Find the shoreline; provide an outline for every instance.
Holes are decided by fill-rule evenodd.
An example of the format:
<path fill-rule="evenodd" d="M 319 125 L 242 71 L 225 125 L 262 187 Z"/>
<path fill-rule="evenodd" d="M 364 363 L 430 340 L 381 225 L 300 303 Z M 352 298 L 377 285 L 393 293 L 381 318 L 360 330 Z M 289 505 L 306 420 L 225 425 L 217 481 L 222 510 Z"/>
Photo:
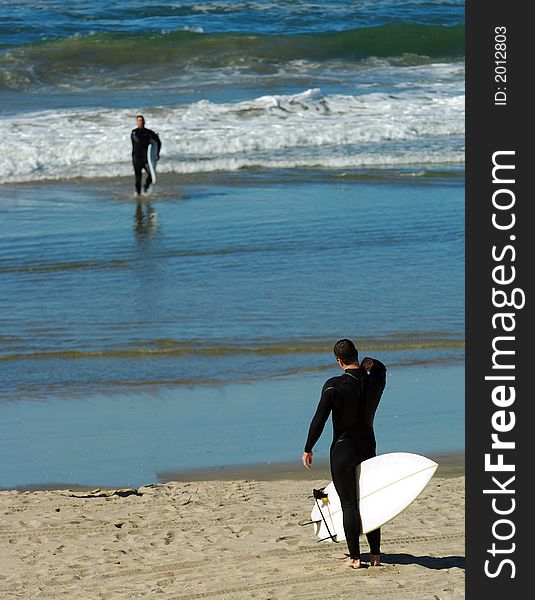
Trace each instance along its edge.
<path fill-rule="evenodd" d="M 314 462 L 312 471 L 306 471 L 299 462 L 274 462 L 244 465 L 227 465 L 188 469 L 177 471 L 162 471 L 157 473 L 157 482 L 143 484 L 154 486 L 164 485 L 171 482 L 215 482 L 248 481 L 265 482 L 282 481 L 331 480 L 328 459 L 321 459 Z M 125 486 L 111 486 L 95 485 L 61 482 L 52 482 L 48 484 L 22 484 L 12 488 L 0 487 L 0 492 L 20 492 L 55 491 L 68 490 L 86 492 L 97 490 L 112 490 L 125 489 Z M 465 455 L 461 451 L 452 453 L 430 454 L 429 458 L 436 461 L 439 465 L 435 474 L 434 478 L 452 478 L 465 476 Z"/>
<path fill-rule="evenodd" d="M 398 183 L 404 185 L 415 185 L 424 183 L 430 185 L 443 185 L 447 182 L 455 183 L 463 181 L 465 170 L 465 164 L 442 163 L 418 164 L 407 163 L 393 166 L 388 164 L 380 165 L 370 165 L 350 168 L 307 166 L 292 168 L 260 166 L 254 166 L 232 170 L 203 170 L 188 172 L 162 171 L 158 173 L 158 182 L 154 185 L 163 193 L 153 198 L 163 200 L 168 196 L 170 187 L 185 186 L 214 185 L 218 186 L 233 185 L 271 185 L 282 182 L 301 183 L 319 182 L 348 183 Z M 111 188 L 116 194 L 118 190 L 128 186 L 129 198 L 134 179 L 133 172 L 104 176 L 97 175 L 85 178 L 80 176 L 66 177 L 53 176 L 42 178 L 7 181 L 0 183 L 0 189 L 21 188 L 36 186 L 47 186 L 68 185 L 90 187 L 100 190 L 105 187 L 107 192 Z"/>
<path fill-rule="evenodd" d="M 229 481 L 242 480 L 265 481 L 331 479 L 328 459 L 315 460 L 310 472 L 306 471 L 299 461 L 285 462 L 275 462 L 247 465 L 233 465 L 176 471 L 166 471 L 157 473 L 159 483 L 165 483 L 169 481 L 187 482 L 192 481 Z M 439 464 L 435 477 L 446 478 L 462 476 L 465 474 L 465 454 L 460 452 L 433 454 L 428 457 Z"/>

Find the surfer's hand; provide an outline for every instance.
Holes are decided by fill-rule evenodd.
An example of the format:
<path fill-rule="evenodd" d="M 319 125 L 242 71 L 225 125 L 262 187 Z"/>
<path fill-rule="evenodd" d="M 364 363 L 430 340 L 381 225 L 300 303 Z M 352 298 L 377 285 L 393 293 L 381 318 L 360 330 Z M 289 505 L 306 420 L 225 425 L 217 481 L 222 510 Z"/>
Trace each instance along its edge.
<path fill-rule="evenodd" d="M 312 461 L 312 457 L 313 453 L 311 452 L 304 452 L 302 456 L 302 462 L 305 468 L 309 470 L 311 470 Z"/>
<path fill-rule="evenodd" d="M 366 371 L 368 371 L 373 367 L 374 363 L 373 359 L 369 358 L 370 357 L 366 357 L 362 360 L 361 365 Z"/>

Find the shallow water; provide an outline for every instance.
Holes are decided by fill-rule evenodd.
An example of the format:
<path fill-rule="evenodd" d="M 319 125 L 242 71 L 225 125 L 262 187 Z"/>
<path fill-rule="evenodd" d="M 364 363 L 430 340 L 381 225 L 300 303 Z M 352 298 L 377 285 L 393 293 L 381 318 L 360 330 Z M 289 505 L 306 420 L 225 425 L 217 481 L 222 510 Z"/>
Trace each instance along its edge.
<path fill-rule="evenodd" d="M 0 369 L 3 379 L 1 398 L 46 397 L 48 391 L 69 396 L 142 385 L 247 379 L 246 370 L 258 372 L 264 377 L 286 373 L 294 366 L 312 368 L 326 366 L 325 354 L 337 338 L 354 336 L 361 345 L 382 350 L 399 350 L 400 360 L 429 361 L 448 359 L 462 351 L 464 324 L 463 275 L 463 192 L 460 180 L 449 179 L 447 185 L 430 182 L 356 182 L 274 183 L 270 181 L 253 185 L 244 178 L 240 184 L 184 185 L 164 181 L 150 204 L 139 206 L 122 191 L 131 183 L 25 185 L 0 188 L 2 211 L 0 251 L 2 351 Z"/>
<path fill-rule="evenodd" d="M 206 467 L 292 461 L 298 464 L 323 381 L 337 371 L 333 368 L 315 374 L 298 373 L 290 377 L 221 386 L 195 386 L 116 394 L 112 396 L 91 395 L 78 400 L 49 399 L 45 402 L 26 400 L 2 406 L 3 417 L 0 427 L 0 452 L 5 459 L 0 466 L 1 487 L 34 484 L 76 484 L 92 486 L 135 486 L 158 481 L 159 473 Z M 376 433 L 379 453 L 405 451 L 430 455 L 464 450 L 464 385 L 463 366 L 390 367 L 388 374 L 388 383 L 376 416 Z M 317 460 L 327 458 L 331 433 L 330 420 L 314 451 Z"/>

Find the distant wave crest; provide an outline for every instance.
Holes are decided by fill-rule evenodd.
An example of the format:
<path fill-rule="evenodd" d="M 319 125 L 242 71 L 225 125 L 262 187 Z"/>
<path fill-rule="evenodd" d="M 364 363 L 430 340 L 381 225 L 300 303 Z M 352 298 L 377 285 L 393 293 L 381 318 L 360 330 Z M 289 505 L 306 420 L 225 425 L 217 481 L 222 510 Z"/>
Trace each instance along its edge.
<path fill-rule="evenodd" d="M 286 35 L 249 34 L 243 33 L 207 33 L 185 30 L 155 34 L 133 35 L 125 33 L 103 33 L 73 36 L 59 40 L 37 42 L 0 53 L 0 89 L 30 89 L 48 87 L 101 85 L 121 87 L 141 74 L 155 82 L 192 70 L 234 67 L 262 74 L 293 61 L 306 61 L 321 62 L 332 60 L 359 61 L 373 57 L 410 61 L 410 57 L 461 59 L 464 55 L 464 26 L 440 26 L 413 24 L 390 24 L 373 27 L 364 27 L 340 31 Z"/>

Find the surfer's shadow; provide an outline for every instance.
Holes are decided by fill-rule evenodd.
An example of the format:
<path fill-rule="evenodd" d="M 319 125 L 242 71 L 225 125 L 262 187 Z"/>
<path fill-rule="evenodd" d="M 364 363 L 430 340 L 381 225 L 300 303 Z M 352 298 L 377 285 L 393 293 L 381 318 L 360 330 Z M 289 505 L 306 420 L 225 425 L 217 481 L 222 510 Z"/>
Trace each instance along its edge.
<path fill-rule="evenodd" d="M 402 554 L 393 554 L 381 555 L 381 564 L 402 565 L 416 564 L 431 569 L 448 569 L 457 567 L 458 568 L 465 569 L 465 556 L 455 556 L 433 557 L 427 555 L 421 556 L 416 556 L 404 553 Z"/>

